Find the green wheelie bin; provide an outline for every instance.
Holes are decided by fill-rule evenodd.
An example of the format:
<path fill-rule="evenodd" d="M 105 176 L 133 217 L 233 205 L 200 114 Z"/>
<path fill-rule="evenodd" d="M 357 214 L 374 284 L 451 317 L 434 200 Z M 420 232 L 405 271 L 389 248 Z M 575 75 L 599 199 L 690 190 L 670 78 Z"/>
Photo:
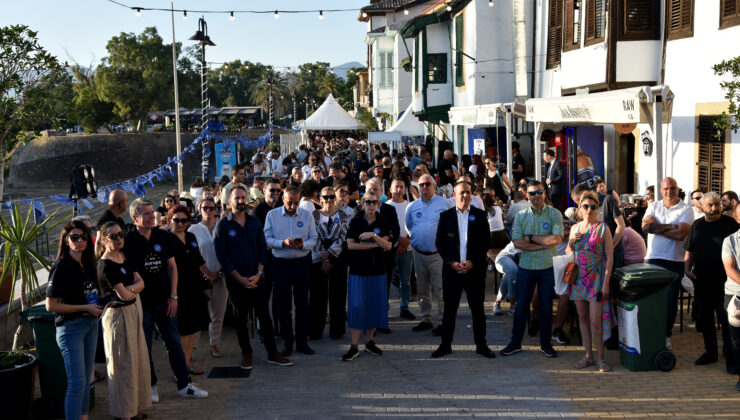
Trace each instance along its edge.
<path fill-rule="evenodd" d="M 674 354 L 666 350 L 667 301 L 669 286 L 677 278 L 676 274 L 659 266 L 647 264 L 635 264 L 615 269 L 612 280 L 617 290 L 617 309 L 620 346 L 620 363 L 631 371 L 639 371 L 656 370 L 669 371 L 675 366 L 676 360 Z"/>

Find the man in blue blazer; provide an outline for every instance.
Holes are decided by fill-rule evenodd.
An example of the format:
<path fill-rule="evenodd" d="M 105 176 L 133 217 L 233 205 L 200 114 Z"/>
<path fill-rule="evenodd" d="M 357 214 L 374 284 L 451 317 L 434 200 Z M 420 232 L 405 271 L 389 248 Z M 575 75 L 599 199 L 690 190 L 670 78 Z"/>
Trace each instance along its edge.
<path fill-rule="evenodd" d="M 553 207 L 563 212 L 562 198 L 566 192 L 566 175 L 562 163 L 556 157 L 555 152 L 551 149 L 547 149 L 544 151 L 543 158 L 548 164 L 546 172 L 546 176 L 547 192 Z"/>
<path fill-rule="evenodd" d="M 469 178 L 460 176 L 454 187 L 455 207 L 441 213 L 436 236 L 436 247 L 443 261 L 443 286 L 444 308 L 441 341 L 440 347 L 431 354 L 434 359 L 450 353 L 454 332 L 457 311 L 463 289 L 465 291 L 473 319 L 473 327 L 477 353 L 489 358 L 496 356 L 488 347 L 486 341 L 486 329 L 484 309 L 485 285 L 487 262 L 487 253 L 490 242 L 490 230 L 485 211 L 470 206 L 472 195 L 472 187 Z"/>

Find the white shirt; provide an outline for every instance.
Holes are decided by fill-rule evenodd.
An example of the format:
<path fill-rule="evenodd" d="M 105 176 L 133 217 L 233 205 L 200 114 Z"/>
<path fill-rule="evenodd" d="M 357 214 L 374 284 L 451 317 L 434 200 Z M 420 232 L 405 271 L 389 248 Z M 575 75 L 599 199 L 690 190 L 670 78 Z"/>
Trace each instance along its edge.
<path fill-rule="evenodd" d="M 503 217 L 503 213 L 502 209 L 498 206 L 492 206 L 495 211 L 495 216 L 487 212 L 487 217 L 491 233 L 492 232 L 497 231 L 504 230 Z"/>
<path fill-rule="evenodd" d="M 207 226 L 202 223 L 197 223 L 189 227 L 188 231 L 195 235 L 202 256 L 205 262 L 206 267 L 212 272 L 215 273 L 221 270 L 221 266 L 217 258 L 213 238 L 216 231 L 215 226 L 212 233 L 210 232 Z"/>
<path fill-rule="evenodd" d="M 660 224 L 677 224 L 684 223 L 691 225 L 694 220 L 693 212 L 690 207 L 685 202 L 680 201 L 675 205 L 669 208 L 666 207 L 663 200 L 650 203 L 645 213 L 645 216 L 651 216 Z M 683 246 L 683 241 L 672 240 L 662 235 L 648 234 L 647 251 L 646 259 L 660 259 L 677 262 L 682 262 L 685 254 L 685 250 Z"/>
<path fill-rule="evenodd" d="M 308 165 L 304 165 L 301 170 L 302 170 L 303 174 L 303 179 L 306 180 L 310 178 L 311 176 L 312 167 Z"/>
<path fill-rule="evenodd" d="M 703 211 L 697 210 L 695 206 L 694 208 L 692 205 L 692 208 L 694 216 L 694 220 L 696 220 L 702 217 L 704 217 L 704 215 Z"/>
<path fill-rule="evenodd" d="M 409 235 L 405 222 L 406 217 L 405 216 L 407 207 L 410 203 L 405 200 L 400 203 L 397 203 L 390 199 L 385 202 L 394 207 L 396 211 L 397 216 L 400 229 L 400 237 L 407 238 Z"/>
<path fill-rule="evenodd" d="M 283 174 L 283 168 L 282 161 L 279 157 L 275 159 L 268 159 L 268 164 L 271 175 L 273 173 Z"/>
<path fill-rule="evenodd" d="M 459 262 L 467 261 L 467 246 L 468 226 L 470 210 L 468 206 L 463 212 L 456 208 L 457 221 L 459 234 L 460 246 L 460 258 Z"/>
<path fill-rule="evenodd" d="M 477 177 L 478 166 L 474 164 L 469 167 L 469 172 L 474 176 L 472 177 Z"/>
<path fill-rule="evenodd" d="M 307 211 L 312 214 L 315 209 L 316 211 L 316 208 L 313 201 L 307 200 L 305 198 L 301 198 L 300 202 L 298 206 L 298 207 L 303 209 Z"/>

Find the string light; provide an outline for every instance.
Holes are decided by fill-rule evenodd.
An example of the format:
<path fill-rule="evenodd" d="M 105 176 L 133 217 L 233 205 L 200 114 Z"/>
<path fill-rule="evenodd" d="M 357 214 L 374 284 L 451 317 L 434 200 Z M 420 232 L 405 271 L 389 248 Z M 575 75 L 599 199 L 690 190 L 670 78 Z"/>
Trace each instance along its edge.
<path fill-rule="evenodd" d="M 234 13 L 232 10 L 230 13 L 229 19 L 232 21 L 235 19 Z"/>
<path fill-rule="evenodd" d="M 489 0 L 489 4 L 488 2 L 489 7 L 493 7 L 494 5 L 494 0 Z"/>
<path fill-rule="evenodd" d="M 320 10 L 319 13 L 319 19 L 322 20 L 324 19 L 323 10 Z"/>
<path fill-rule="evenodd" d="M 136 8 L 136 16 L 141 16 L 141 10 L 140 8 Z"/>
<path fill-rule="evenodd" d="M 366 11 L 362 11 L 362 16 L 363 18 L 367 18 L 368 15 L 367 15 Z"/>
<path fill-rule="evenodd" d="M 404 15 L 408 15 L 409 13 L 408 9 L 405 8 L 404 11 Z"/>
<path fill-rule="evenodd" d="M 185 10 L 183 14 L 183 19 L 187 20 L 188 19 L 187 10 Z"/>
<path fill-rule="evenodd" d="M 449 12 L 453 11 L 452 10 L 452 8 L 450 4 L 448 3 L 447 2 L 447 6 L 446 10 Z"/>
<path fill-rule="evenodd" d="M 275 10 L 274 13 L 274 17 L 275 19 L 279 19 L 279 14 L 278 10 Z"/>
<path fill-rule="evenodd" d="M 313 14 L 318 13 L 320 14 L 329 13 L 356 12 L 361 11 L 363 18 L 368 18 L 368 13 L 360 8 L 316 9 L 270 10 L 251 9 L 233 10 L 193 10 L 177 9 L 154 7 L 145 7 L 129 5 L 124 3 L 125 0 L 107 0 L 108 2 L 118 6 L 126 8 L 138 14 L 143 11 L 153 11 L 171 13 L 172 11 L 177 12 L 182 12 L 185 19 L 188 11 L 197 13 L 208 14 L 223 14 L 229 16 L 239 14 L 272 14 L 279 15 L 280 12 L 291 14 L 305 14 L 309 13 Z"/>

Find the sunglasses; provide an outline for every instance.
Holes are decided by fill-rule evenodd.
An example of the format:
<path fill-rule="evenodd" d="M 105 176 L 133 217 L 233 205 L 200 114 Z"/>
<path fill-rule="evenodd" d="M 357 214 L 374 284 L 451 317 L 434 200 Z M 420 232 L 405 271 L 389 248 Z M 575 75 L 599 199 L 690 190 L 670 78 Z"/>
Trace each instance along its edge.
<path fill-rule="evenodd" d="M 184 224 L 188 222 L 188 219 L 186 218 L 173 218 L 172 221 L 177 224 Z"/>
<path fill-rule="evenodd" d="M 70 234 L 68 237 L 71 242 L 76 242 L 82 240 L 82 241 L 86 241 L 88 238 L 89 237 L 85 234 Z"/>
<path fill-rule="evenodd" d="M 537 190 L 533 191 L 528 191 L 529 196 L 531 196 L 533 197 L 537 195 L 541 195 L 545 193 L 544 192 L 543 190 Z"/>
<path fill-rule="evenodd" d="M 363 204 L 368 205 L 376 205 L 380 202 L 377 200 L 365 200 L 363 203 Z"/>
<path fill-rule="evenodd" d="M 698 200 L 702 199 L 702 196 L 695 196 L 697 197 L 692 197 L 692 200 Z"/>
<path fill-rule="evenodd" d="M 281 189 L 277 188 L 273 188 L 269 189 L 269 192 L 272 193 L 280 193 L 281 191 Z"/>
<path fill-rule="evenodd" d="M 171 199 L 167 199 L 169 200 L 166 200 L 163 202 L 168 203 L 174 203 L 175 201 Z"/>
<path fill-rule="evenodd" d="M 420 185 L 418 186 L 422 187 L 426 187 L 432 185 L 432 183 L 430 182 L 423 182 L 418 184 Z"/>
<path fill-rule="evenodd" d="M 336 195 L 323 195 L 322 198 L 323 199 L 328 201 L 329 200 L 334 200 L 336 199 Z"/>
<path fill-rule="evenodd" d="M 106 237 L 110 240 L 124 239 L 125 235 L 123 232 L 118 232 L 111 234 L 107 234 Z"/>
<path fill-rule="evenodd" d="M 594 210 L 598 209 L 598 205 L 592 204 L 583 204 L 582 203 L 581 208 L 588 210 Z"/>
<path fill-rule="evenodd" d="M 319 170 L 313 170 L 312 173 L 320 173 L 323 171 Z"/>
<path fill-rule="evenodd" d="M 211 206 L 202 206 L 201 209 L 205 211 L 214 211 L 215 209 L 215 207 Z"/>

